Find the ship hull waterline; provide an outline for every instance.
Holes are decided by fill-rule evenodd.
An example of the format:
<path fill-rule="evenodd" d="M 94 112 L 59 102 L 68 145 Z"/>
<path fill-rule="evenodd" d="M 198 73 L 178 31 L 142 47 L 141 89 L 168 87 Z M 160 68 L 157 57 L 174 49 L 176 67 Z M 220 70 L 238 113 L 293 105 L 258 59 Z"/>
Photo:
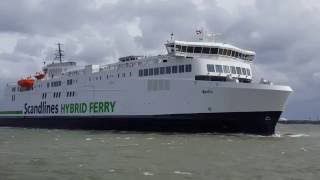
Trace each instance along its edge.
<path fill-rule="evenodd" d="M 245 112 L 223 113 L 211 113 L 189 114 L 154 115 L 128 116 L 54 116 L 50 117 L 44 116 L 32 116 L 14 116 L 0 117 L 0 126 L 13 127 L 23 127 L 55 129 L 67 129 L 100 130 L 132 131 L 143 132 L 171 132 L 194 133 L 239 133 L 265 135 L 271 135 L 275 133 L 275 127 L 282 112 L 280 111 L 270 111 L 266 112 Z"/>

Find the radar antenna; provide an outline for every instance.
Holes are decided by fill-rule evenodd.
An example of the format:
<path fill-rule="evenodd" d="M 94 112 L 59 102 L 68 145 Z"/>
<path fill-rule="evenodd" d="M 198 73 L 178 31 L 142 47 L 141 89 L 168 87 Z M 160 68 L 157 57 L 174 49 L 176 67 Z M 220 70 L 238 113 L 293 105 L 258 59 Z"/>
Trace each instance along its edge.
<path fill-rule="evenodd" d="M 59 60 L 60 62 L 61 64 L 62 62 L 62 57 L 65 55 L 63 53 L 65 52 L 61 49 L 61 45 L 63 44 L 59 43 L 56 45 L 58 45 L 58 49 L 56 54 L 54 55 L 56 56 L 55 59 L 55 60 Z"/>
<path fill-rule="evenodd" d="M 212 42 L 216 42 L 217 37 L 216 39 L 216 37 L 221 36 L 223 35 L 220 33 L 216 33 L 210 32 L 212 33 L 208 33 L 206 36 L 206 40 Z"/>
<path fill-rule="evenodd" d="M 219 33 L 217 33 L 209 32 L 205 30 L 202 28 L 197 30 L 196 29 L 196 34 L 198 42 L 199 41 L 210 42 L 214 42 L 216 41 L 216 37 L 219 36 L 223 35 Z"/>

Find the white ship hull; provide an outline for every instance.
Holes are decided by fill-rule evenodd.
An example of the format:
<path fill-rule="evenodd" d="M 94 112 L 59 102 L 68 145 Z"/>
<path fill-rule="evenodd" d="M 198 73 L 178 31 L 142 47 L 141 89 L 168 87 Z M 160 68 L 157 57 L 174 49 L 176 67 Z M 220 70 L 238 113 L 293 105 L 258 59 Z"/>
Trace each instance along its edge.
<path fill-rule="evenodd" d="M 270 134 L 274 133 L 274 128 L 281 114 L 284 109 L 287 98 L 291 91 L 290 87 L 282 86 L 226 82 L 202 81 L 189 80 L 147 79 L 123 79 L 125 80 L 112 81 L 105 83 L 96 83 L 95 88 L 85 87 L 77 87 L 77 99 L 62 99 L 47 101 L 36 97 L 40 97 L 37 91 L 30 92 L 25 98 L 11 106 L 9 104 L 2 108 L 2 112 L 19 112 L 0 115 L 0 125 L 21 126 L 67 128 L 96 129 L 143 130 L 180 131 L 204 131 L 208 132 L 219 131 L 229 131 L 249 133 Z M 44 112 L 44 106 L 54 106 L 53 112 Z"/>

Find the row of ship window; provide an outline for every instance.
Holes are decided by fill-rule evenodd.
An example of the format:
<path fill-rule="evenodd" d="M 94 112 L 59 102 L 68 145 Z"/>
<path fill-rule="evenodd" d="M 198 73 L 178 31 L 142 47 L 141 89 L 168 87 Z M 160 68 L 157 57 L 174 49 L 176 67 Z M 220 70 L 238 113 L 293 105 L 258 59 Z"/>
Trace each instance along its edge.
<path fill-rule="evenodd" d="M 75 96 L 75 92 L 73 91 L 68 91 L 66 95 L 66 97 L 74 97 Z M 53 94 L 53 98 L 60 98 L 61 96 L 61 92 L 54 92 Z M 46 99 L 47 97 L 47 93 L 42 93 L 42 99 Z"/>
<path fill-rule="evenodd" d="M 54 81 L 50 83 L 49 81 L 47 84 L 47 88 L 51 87 L 49 86 L 54 87 L 58 87 L 62 85 L 62 82 L 60 81 Z M 67 85 L 71 85 L 77 82 L 77 80 L 76 80 L 71 79 L 67 80 Z"/>
<path fill-rule="evenodd" d="M 207 54 L 218 55 L 216 54 L 228 56 L 236 58 L 239 58 L 244 60 L 248 60 L 252 61 L 254 59 L 254 55 L 249 55 L 245 54 L 235 51 L 228 49 L 217 48 L 211 47 L 200 47 L 186 46 L 176 45 L 175 48 L 176 52 L 180 52 L 204 54 Z M 171 45 L 171 47 L 174 47 L 174 45 Z"/>
<path fill-rule="evenodd" d="M 167 74 L 174 74 L 179 73 L 192 72 L 192 65 L 190 64 L 185 65 L 173 66 L 161 67 L 145 69 L 140 69 L 139 72 L 139 77 L 146 76 L 153 76 Z"/>
<path fill-rule="evenodd" d="M 62 82 L 61 84 L 61 81 L 55 81 L 51 82 L 51 87 L 57 87 L 61 86 Z M 48 82 L 48 84 L 49 84 L 49 83 Z"/>
<path fill-rule="evenodd" d="M 99 76 L 95 77 L 89 77 L 89 81 L 94 81 L 94 80 L 98 81 L 99 80 L 103 80 L 103 77 L 101 76 L 97 77 Z M 119 78 L 122 77 L 126 77 L 126 73 L 121 73 L 123 74 L 117 74 L 118 79 Z M 106 78 L 107 79 L 112 78 L 115 76 L 113 75 L 106 75 L 105 79 Z M 132 76 L 132 72 L 129 72 L 129 76 L 131 77 Z"/>
<path fill-rule="evenodd" d="M 26 91 L 33 90 L 33 87 L 29 89 L 17 87 L 14 87 L 10 90 L 13 92 L 22 92 Z"/>
<path fill-rule="evenodd" d="M 74 97 L 75 96 L 75 92 L 73 91 L 68 91 L 66 95 L 66 97 Z M 61 96 L 61 92 L 54 92 L 53 94 L 53 98 L 60 98 Z M 42 93 L 42 99 L 46 99 L 47 97 L 47 93 Z M 12 95 L 12 99 L 10 100 L 15 101 L 16 100 L 16 96 L 14 95 Z"/>
<path fill-rule="evenodd" d="M 244 75 L 251 76 L 251 72 L 250 69 L 246 68 L 237 67 L 233 66 L 221 65 L 207 64 L 207 68 L 208 72 L 212 72 L 232 74 Z"/>

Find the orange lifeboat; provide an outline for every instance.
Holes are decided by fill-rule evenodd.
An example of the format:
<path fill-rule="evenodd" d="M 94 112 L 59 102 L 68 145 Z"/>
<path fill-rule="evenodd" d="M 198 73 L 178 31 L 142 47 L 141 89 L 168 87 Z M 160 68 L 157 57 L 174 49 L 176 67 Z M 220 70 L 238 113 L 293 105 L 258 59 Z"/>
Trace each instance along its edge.
<path fill-rule="evenodd" d="M 44 78 L 46 74 L 41 72 L 37 72 L 35 76 L 34 77 L 38 80 L 40 80 Z"/>
<path fill-rule="evenodd" d="M 23 88 L 32 88 L 34 84 L 34 81 L 36 80 L 29 78 L 25 78 L 27 79 L 22 79 L 18 81 L 18 85 Z"/>

